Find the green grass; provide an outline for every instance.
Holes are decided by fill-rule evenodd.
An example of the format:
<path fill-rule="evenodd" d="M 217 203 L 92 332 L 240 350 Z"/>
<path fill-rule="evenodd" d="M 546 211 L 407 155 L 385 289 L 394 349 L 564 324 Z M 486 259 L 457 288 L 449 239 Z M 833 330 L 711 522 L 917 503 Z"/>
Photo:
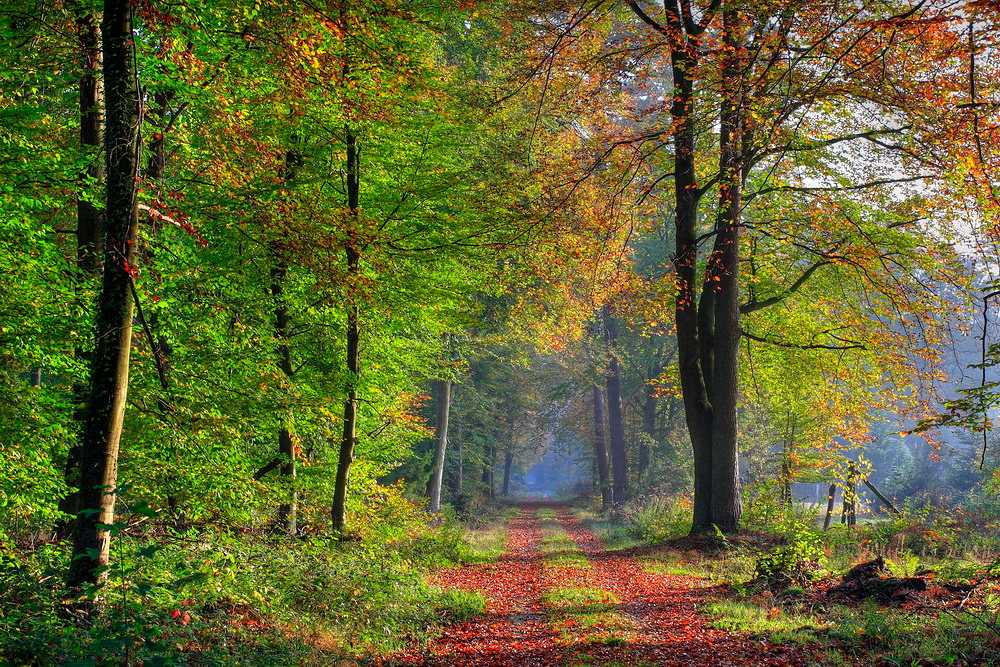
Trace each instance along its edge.
<path fill-rule="evenodd" d="M 573 614 L 612 611 L 621 600 L 612 592 L 594 588 L 584 587 L 555 587 L 545 591 L 543 598 L 543 603 L 555 612 L 563 614 Z"/>
<path fill-rule="evenodd" d="M 887 661 L 902 665 L 921 664 L 952 665 L 971 664 L 1000 665 L 1000 636 L 993 632 L 991 636 L 983 634 L 982 628 L 961 613 L 945 614 L 935 617 L 900 609 L 885 608 L 869 602 L 857 608 L 838 608 L 830 637 L 839 641 L 844 651 L 857 657 L 877 654 Z"/>
<path fill-rule="evenodd" d="M 590 562 L 577 544 L 569 538 L 562 524 L 555 520 L 553 510 L 543 509 L 538 511 L 538 515 L 541 520 L 541 528 L 542 538 L 539 548 L 542 555 L 543 564 L 548 567 L 560 567 L 591 568 Z"/>
<path fill-rule="evenodd" d="M 505 552 L 506 534 L 506 526 L 502 524 L 496 524 L 480 528 L 465 531 L 465 540 L 467 544 L 467 550 L 462 560 L 465 562 L 478 563 L 494 562 Z"/>
<path fill-rule="evenodd" d="M 634 624 L 616 611 L 621 600 L 612 592 L 596 588 L 583 586 L 565 586 L 548 589 L 543 596 L 543 603 L 549 608 L 553 623 L 563 643 L 601 643 L 611 646 L 622 646 L 627 644 L 631 635 L 634 631 Z"/>
<path fill-rule="evenodd" d="M 435 526 L 417 525 L 406 534 L 389 539 L 342 543 L 328 538 L 289 539 L 261 532 L 235 533 L 223 529 L 190 531 L 182 535 L 120 536 L 117 541 L 109 582 L 102 592 L 107 602 L 105 613 L 89 627 L 69 622 L 58 613 L 68 595 L 61 582 L 69 555 L 65 544 L 41 544 L 32 551 L 14 552 L 0 546 L 0 664 L 69 664 L 99 655 L 92 665 L 140 664 L 335 664 L 355 657 L 385 654 L 434 636 L 437 627 L 483 613 L 486 601 L 480 593 L 443 589 L 428 582 L 427 572 L 438 566 L 493 558 L 502 547 L 504 531 L 500 525 L 466 533 L 458 523 Z"/>
<path fill-rule="evenodd" d="M 755 602 L 730 600 L 710 603 L 705 610 L 715 628 L 735 632 L 757 634 L 765 634 L 776 643 L 794 643 L 799 644 L 820 641 L 815 632 L 830 628 L 830 623 L 821 621 L 815 616 L 790 612 L 779 606 L 769 606 Z"/>

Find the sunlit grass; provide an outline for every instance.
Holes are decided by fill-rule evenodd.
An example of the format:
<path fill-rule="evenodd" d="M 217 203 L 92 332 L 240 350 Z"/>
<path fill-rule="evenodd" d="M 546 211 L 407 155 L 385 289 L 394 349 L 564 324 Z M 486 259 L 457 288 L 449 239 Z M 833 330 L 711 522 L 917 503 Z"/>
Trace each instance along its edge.
<path fill-rule="evenodd" d="M 553 623 L 562 643 L 600 643 L 617 646 L 628 644 L 635 629 L 634 624 L 616 610 L 621 600 L 612 592 L 592 587 L 582 586 L 564 586 L 552 588 L 546 591 L 543 597 L 544 604 L 549 608 Z"/>
<path fill-rule="evenodd" d="M 712 621 L 713 627 L 729 631 L 756 634 L 767 634 L 770 639 L 776 643 L 806 643 L 818 641 L 814 631 L 828 629 L 831 623 L 820 621 L 816 616 L 793 613 L 779 606 L 769 606 L 758 601 L 721 601 L 710 604 L 705 610 Z"/>
<path fill-rule="evenodd" d="M 569 538 L 562 524 L 555 520 L 555 513 L 547 509 L 538 510 L 538 516 L 541 520 L 541 528 L 542 538 L 539 548 L 542 555 L 543 564 L 548 567 L 561 567 L 590 568 L 590 562 L 577 544 Z"/>
<path fill-rule="evenodd" d="M 505 546 L 507 530 L 505 525 L 499 524 L 489 526 L 479 529 L 471 529 L 466 531 L 465 538 L 467 545 L 467 562 L 492 562 L 498 559 L 506 550 Z"/>

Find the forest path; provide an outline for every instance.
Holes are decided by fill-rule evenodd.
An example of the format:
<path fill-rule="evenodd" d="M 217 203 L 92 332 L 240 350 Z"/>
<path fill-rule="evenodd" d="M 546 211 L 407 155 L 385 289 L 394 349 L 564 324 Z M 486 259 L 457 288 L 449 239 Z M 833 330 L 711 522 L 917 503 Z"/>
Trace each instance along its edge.
<path fill-rule="evenodd" d="M 523 503 L 520 514 L 508 525 L 507 551 L 496 563 L 443 569 L 436 579 L 444 587 L 481 591 L 487 598 L 487 614 L 447 628 L 428 647 L 380 661 L 381 665 L 441 665 L 499 667 L 565 665 L 675 666 L 806 665 L 817 658 L 798 646 L 776 646 L 759 638 L 713 629 L 695 608 L 708 591 L 692 578 L 644 571 L 642 563 L 627 551 L 611 551 L 563 505 L 552 503 Z"/>

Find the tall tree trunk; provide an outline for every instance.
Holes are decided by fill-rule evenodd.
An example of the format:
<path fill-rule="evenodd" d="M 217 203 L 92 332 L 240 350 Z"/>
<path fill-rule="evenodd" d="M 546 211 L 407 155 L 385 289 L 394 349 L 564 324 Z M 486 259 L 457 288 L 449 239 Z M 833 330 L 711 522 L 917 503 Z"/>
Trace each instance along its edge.
<path fill-rule="evenodd" d="M 503 482 L 502 487 L 502 495 L 505 497 L 509 496 L 510 492 L 510 480 L 512 468 L 513 457 L 513 453 L 509 451 L 505 453 L 504 462 Z"/>
<path fill-rule="evenodd" d="M 608 408 L 609 438 L 612 485 L 612 500 L 614 505 L 621 505 L 629 499 L 627 460 L 621 392 L 621 377 L 617 345 L 617 323 L 609 305 L 604 305 L 603 316 L 605 331 L 609 352 L 609 367 L 606 381 Z"/>
<path fill-rule="evenodd" d="M 87 584 L 103 581 L 109 560 L 110 534 L 107 527 L 114 522 L 115 495 L 119 449 L 128 385 L 133 313 L 131 282 L 136 269 L 138 158 L 139 105 L 133 49 L 132 11 L 129 0 L 105 0 L 102 26 L 103 68 L 107 114 L 105 154 L 107 171 L 105 268 L 97 304 L 96 346 L 92 361 L 91 382 L 80 449 L 80 507 L 74 532 L 72 555 L 67 580 L 70 589 L 78 590 Z"/>
<path fill-rule="evenodd" d="M 456 456 L 456 469 L 452 487 L 453 494 L 456 496 L 462 494 L 464 481 L 463 479 L 464 473 L 464 444 L 461 437 L 460 422 L 455 424 L 454 431 L 455 448 Z"/>
<path fill-rule="evenodd" d="M 483 463 L 482 476 L 481 477 L 485 495 L 489 498 L 494 498 L 495 494 L 494 483 L 494 472 L 497 450 L 495 446 L 486 446 L 485 459 Z"/>
<path fill-rule="evenodd" d="M 284 296 L 284 285 L 288 270 L 287 261 L 279 244 L 273 244 L 271 250 L 273 266 L 270 273 L 271 281 L 270 289 L 274 305 L 274 327 L 277 344 L 275 351 L 278 367 L 289 384 L 293 381 L 294 371 L 289 343 L 291 325 L 286 302 Z M 297 473 L 296 453 L 289 425 L 289 415 L 283 414 L 279 417 L 278 438 L 278 454 L 282 461 L 281 474 L 290 488 L 283 491 L 288 494 L 278 508 L 278 523 L 282 530 L 289 535 L 294 535 L 297 530 L 297 492 L 294 486 Z"/>
<path fill-rule="evenodd" d="M 719 203 L 715 243 L 706 274 L 705 292 L 714 292 L 714 361 L 711 386 L 712 414 L 712 523 L 722 531 L 735 531 L 738 527 L 742 511 L 739 492 L 738 463 L 738 365 L 740 336 L 739 289 L 739 227 L 742 205 L 742 137 L 743 123 L 741 71 L 741 18 L 738 11 L 727 7 L 723 14 L 723 42 L 727 49 L 722 68 L 724 95 L 720 118 L 720 164 Z"/>
<path fill-rule="evenodd" d="M 594 437 L 595 458 L 598 477 L 598 482 L 602 499 L 602 509 L 607 510 L 612 506 L 612 493 L 610 481 L 609 461 L 605 437 L 604 412 L 604 399 L 602 390 L 595 384 L 593 391 Z"/>
<path fill-rule="evenodd" d="M 289 385 L 293 384 L 295 372 L 289 342 L 291 335 L 291 323 L 284 288 L 288 272 L 286 250 L 280 242 L 273 242 L 270 247 L 272 266 L 270 273 L 270 289 L 274 307 L 274 327 L 276 343 L 275 354 L 278 367 Z M 290 428 L 290 408 L 285 408 L 286 413 L 280 416 L 278 431 L 278 457 L 282 460 L 281 473 L 288 488 L 283 491 L 288 495 L 278 508 L 278 523 L 285 534 L 294 535 L 297 531 L 297 515 L 298 493 L 295 487 L 297 475 L 297 454 Z M 295 178 L 302 161 L 302 155 L 295 147 L 286 152 L 281 178 L 286 184 L 290 184 Z M 293 135 L 291 139 L 295 142 L 297 138 Z"/>
<path fill-rule="evenodd" d="M 671 114 L 673 118 L 675 223 L 676 252 L 673 259 L 676 293 L 675 316 L 679 374 L 687 428 L 692 443 L 694 474 L 694 486 L 692 535 L 711 531 L 712 465 L 712 439 L 711 431 L 712 411 L 705 374 L 702 367 L 702 346 L 700 341 L 696 286 L 698 247 L 696 230 L 701 191 L 698 185 L 695 158 L 697 132 L 694 117 L 694 93 L 692 76 L 696 64 L 695 51 L 679 40 L 671 46 L 671 64 L 673 87 Z"/>
<path fill-rule="evenodd" d="M 346 501 L 350 468 L 353 462 L 356 443 L 358 394 L 357 390 L 360 371 L 359 343 L 360 339 L 360 308 L 355 296 L 354 302 L 348 305 L 347 314 L 346 348 L 347 382 L 344 406 L 343 432 L 340 444 L 332 510 L 332 523 L 334 531 L 342 533 L 346 524 Z M 358 147 L 357 137 L 348 125 L 345 129 L 347 203 L 351 227 L 345 249 L 350 289 L 354 290 L 360 273 L 360 251 L 356 228 L 358 215 L 360 182 Z"/>
<path fill-rule="evenodd" d="M 164 418 L 174 413 L 174 407 L 170 399 L 170 359 L 172 348 L 166 336 L 162 332 L 157 333 L 160 324 L 158 312 L 154 309 L 147 318 L 138 304 L 138 293 L 133 291 L 138 311 L 138 320 L 146 332 L 162 394 L 157 400 L 157 406 Z M 173 90 L 158 90 L 153 96 L 151 112 L 148 117 L 155 129 L 148 144 L 149 157 L 147 167 L 147 181 L 162 186 L 166 165 L 166 156 L 165 145 L 170 105 L 174 95 Z M 172 475 L 168 478 L 171 485 L 166 500 L 170 512 L 176 517 L 180 510 L 178 497 L 175 492 L 176 476 Z M 147 243 L 142 249 L 142 260 L 144 265 L 153 266 L 156 251 Z M 150 236 L 154 237 L 157 233 L 161 222 L 151 213 L 146 220 Z M 176 444 L 170 448 L 170 457 L 167 466 L 175 466 L 180 462 Z"/>
<path fill-rule="evenodd" d="M 98 21 L 91 11 L 80 2 L 72 2 L 71 7 L 74 15 L 80 50 L 79 109 L 79 144 L 85 151 L 94 150 L 93 158 L 80 175 L 81 191 L 92 181 L 100 181 L 103 175 L 103 157 L 96 153 L 102 142 L 102 118 L 100 84 L 101 52 L 101 39 Z M 77 254 L 76 263 L 81 311 L 88 311 L 91 305 L 86 296 L 85 285 L 100 276 L 104 237 L 103 212 L 83 197 L 77 197 Z M 64 475 L 67 487 L 79 487 L 80 453 L 79 437 L 68 452 Z M 73 385 L 73 395 L 76 408 L 74 417 L 82 434 L 85 418 L 88 387 L 83 381 Z M 60 512 L 74 516 L 78 510 L 78 491 L 72 491 L 59 501 Z M 74 357 L 89 366 L 91 351 L 82 345 L 75 348 Z M 74 520 L 60 521 L 57 531 L 61 537 L 68 537 Z"/>
<path fill-rule="evenodd" d="M 656 396 L 656 388 L 651 382 L 660 375 L 661 366 L 657 364 L 649 369 L 647 381 L 643 386 L 644 396 L 641 413 L 643 431 L 647 436 L 641 444 L 639 449 L 638 476 L 641 481 L 647 470 L 650 462 L 650 444 L 658 441 L 657 417 L 658 400 Z"/>
<path fill-rule="evenodd" d="M 441 505 L 441 496 L 445 457 L 447 451 L 448 437 L 448 427 L 450 411 L 452 381 L 448 380 L 440 380 L 436 382 L 438 398 L 436 427 L 435 432 L 435 447 L 433 469 L 430 492 L 430 511 L 439 513 Z"/>

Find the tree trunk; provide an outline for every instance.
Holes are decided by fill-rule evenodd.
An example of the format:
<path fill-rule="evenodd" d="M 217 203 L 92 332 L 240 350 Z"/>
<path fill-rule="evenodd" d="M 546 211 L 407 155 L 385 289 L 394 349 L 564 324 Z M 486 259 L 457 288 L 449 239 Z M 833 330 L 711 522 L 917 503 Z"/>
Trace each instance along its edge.
<path fill-rule="evenodd" d="M 649 466 L 650 460 L 650 443 L 658 442 L 657 417 L 657 407 L 658 401 L 655 395 L 655 387 L 647 382 L 643 387 L 644 397 L 641 412 L 643 432 L 648 436 L 639 447 L 638 478 L 642 480 Z M 657 365 L 649 370 L 647 381 L 651 381 L 659 376 L 660 367 Z"/>
<path fill-rule="evenodd" d="M 103 161 L 96 153 L 102 142 L 102 121 L 100 83 L 101 53 L 101 38 L 98 22 L 94 15 L 80 3 L 74 2 L 71 6 L 74 15 L 80 50 L 79 109 L 80 124 L 79 143 L 84 150 L 96 150 L 92 160 L 80 175 L 80 189 L 84 190 L 91 181 L 99 181 L 103 175 Z M 79 286 L 78 298 L 83 312 L 88 312 L 91 306 L 86 296 L 85 285 L 100 276 L 104 237 L 103 212 L 83 197 L 77 197 L 77 250 L 76 267 L 79 274 L 76 279 Z M 79 437 L 68 452 L 64 473 L 65 484 L 70 488 L 79 487 L 80 447 Z M 76 382 L 72 390 L 76 408 L 74 416 L 82 435 L 88 389 L 86 383 Z M 78 510 L 78 491 L 72 491 L 59 501 L 59 511 L 74 516 Z M 74 357 L 86 365 L 90 365 L 90 350 L 81 345 L 75 348 Z M 68 538 L 75 520 L 70 519 L 59 522 L 57 535 Z"/>
<path fill-rule="evenodd" d="M 894 506 L 894 504 L 883 494 L 874 485 L 870 480 L 866 478 L 862 481 L 884 505 L 894 514 L 901 514 L 900 510 Z"/>
<path fill-rule="evenodd" d="M 848 476 L 847 485 L 844 496 L 844 511 L 847 525 L 852 528 L 856 525 L 857 499 L 857 481 L 858 477 L 857 468 L 857 464 L 853 461 L 848 462 Z"/>
<path fill-rule="evenodd" d="M 603 317 L 609 352 L 609 368 L 606 382 L 608 407 L 609 439 L 612 485 L 612 501 L 616 506 L 625 503 L 629 497 L 627 459 L 621 391 L 621 377 L 617 346 L 617 323 L 609 305 L 604 305 L 603 310 Z"/>
<path fill-rule="evenodd" d="M 671 65 L 674 97 L 670 112 L 673 118 L 675 223 L 676 251 L 673 258 L 676 294 L 675 316 L 679 371 L 686 423 L 693 450 L 694 484 L 692 535 L 711 531 L 712 461 L 711 421 L 712 411 L 702 361 L 696 289 L 698 246 L 696 230 L 701 191 L 698 185 L 695 161 L 696 133 L 694 109 L 693 71 L 696 64 L 694 51 L 676 43 L 671 50 Z"/>
<path fill-rule="evenodd" d="M 723 63 L 724 96 L 720 118 L 720 165 L 719 204 L 715 243 L 706 274 L 705 292 L 714 290 L 714 361 L 711 386 L 712 407 L 712 523 L 723 531 L 735 531 L 738 527 L 742 512 L 739 489 L 738 468 L 738 369 L 740 330 L 739 295 L 739 227 L 742 205 L 742 102 L 740 76 L 741 59 L 740 18 L 738 11 L 727 8 L 723 13 L 723 43 L 728 48 Z"/>
<path fill-rule="evenodd" d="M 496 455 L 497 451 L 495 446 L 486 447 L 485 455 L 485 459 L 483 463 L 482 478 L 482 483 L 484 487 L 484 492 L 487 498 L 494 498 L 495 494 L 494 487 L 494 472 Z"/>
<path fill-rule="evenodd" d="M 456 470 L 453 482 L 452 489 L 455 496 L 462 494 L 464 481 L 463 479 L 464 471 L 464 445 L 462 441 L 459 423 L 456 423 L 454 428 L 456 460 Z"/>
<path fill-rule="evenodd" d="M 823 528 L 825 530 L 829 529 L 835 504 L 836 488 L 836 484 L 830 484 L 827 499 L 827 506 Z"/>
<path fill-rule="evenodd" d="M 502 495 L 505 497 L 509 496 L 510 492 L 510 479 L 512 468 L 513 456 L 513 452 L 506 452 L 504 459 L 504 467 L 502 491 Z"/>
<path fill-rule="evenodd" d="M 357 389 L 360 372 L 360 358 L 359 351 L 360 329 L 359 325 L 360 309 L 356 301 L 348 306 L 347 315 L 346 348 L 347 383 L 344 409 L 343 432 L 340 444 L 332 510 L 332 525 L 335 532 L 342 533 L 346 524 L 346 501 L 350 468 L 353 462 L 356 443 L 358 393 Z M 350 127 L 345 127 L 347 204 L 352 226 L 345 249 L 350 287 L 354 288 L 360 272 L 360 254 L 356 228 L 358 215 L 360 183 L 357 138 Z"/>
<path fill-rule="evenodd" d="M 114 522 L 115 494 L 118 458 L 128 385 L 133 313 L 131 282 L 136 270 L 138 159 L 139 105 L 133 49 L 132 11 L 129 0 L 105 0 L 102 26 L 103 67 L 107 113 L 105 154 L 107 171 L 105 268 L 97 303 L 96 346 L 92 360 L 91 383 L 80 449 L 80 483 L 79 506 L 67 583 L 71 589 L 78 591 L 87 584 L 104 581 L 109 560 L 110 535 L 107 527 Z"/>
<path fill-rule="evenodd" d="M 441 495 L 445 458 L 448 441 L 448 429 L 451 399 L 451 390 L 452 384 L 451 380 L 440 380 L 436 382 L 438 396 L 437 417 L 435 433 L 435 446 L 433 470 L 430 493 L 430 511 L 439 513 L 441 505 Z"/>
<path fill-rule="evenodd" d="M 291 326 L 287 304 L 284 298 L 284 284 L 288 269 L 287 262 L 279 245 L 273 243 L 271 250 L 273 264 L 270 275 L 271 279 L 270 289 L 274 305 L 274 327 L 277 344 L 275 351 L 278 366 L 289 385 L 293 380 L 294 372 L 290 348 L 288 343 Z M 282 490 L 288 495 L 278 508 L 278 522 L 283 532 L 293 536 L 297 530 L 297 492 L 294 486 L 297 473 L 296 453 L 292 436 L 288 426 L 289 418 L 287 414 L 283 414 L 279 417 L 278 440 L 278 454 L 282 461 L 281 474 L 290 488 Z"/>
<path fill-rule="evenodd" d="M 609 461 L 605 436 L 603 396 L 602 390 L 595 385 L 593 389 L 594 437 L 595 458 L 598 477 L 598 483 L 602 499 L 602 510 L 608 510 L 612 504 L 612 492 L 610 481 Z"/>
<path fill-rule="evenodd" d="M 295 374 L 289 342 L 291 335 L 291 323 L 284 291 L 288 270 L 286 251 L 280 242 L 272 242 L 270 249 L 272 261 L 270 289 L 274 307 L 274 327 L 276 343 L 275 354 L 278 367 L 289 385 L 293 384 Z M 288 495 L 278 508 L 278 524 L 287 535 L 294 535 L 297 531 L 297 515 L 298 493 L 295 487 L 297 475 L 297 453 L 289 426 L 290 419 L 289 408 L 285 408 L 285 413 L 279 417 L 278 440 L 278 456 L 282 461 L 281 474 L 287 487 L 282 491 Z M 284 165 L 281 175 L 283 181 L 288 185 L 293 181 L 302 162 L 302 155 L 293 147 L 286 152 Z M 292 141 L 297 141 L 293 134 Z"/>

